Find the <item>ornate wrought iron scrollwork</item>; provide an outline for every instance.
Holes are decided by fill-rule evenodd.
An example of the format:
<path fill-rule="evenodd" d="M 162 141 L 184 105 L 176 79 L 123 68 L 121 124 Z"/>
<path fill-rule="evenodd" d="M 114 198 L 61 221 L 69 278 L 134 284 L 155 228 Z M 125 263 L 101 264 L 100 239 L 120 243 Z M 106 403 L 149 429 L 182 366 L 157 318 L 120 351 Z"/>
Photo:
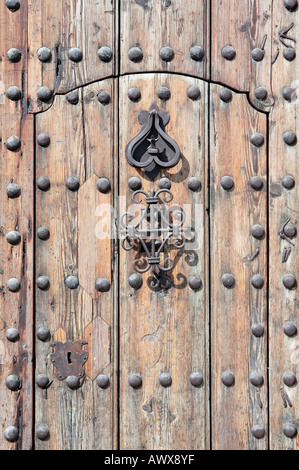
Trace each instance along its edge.
<path fill-rule="evenodd" d="M 182 208 L 178 207 L 173 210 L 171 220 L 166 213 L 167 209 L 164 205 L 170 203 L 173 199 L 173 195 L 170 190 L 162 189 L 157 192 L 151 189 L 150 194 L 142 190 L 135 191 L 132 196 L 133 203 L 138 204 L 142 204 L 142 197 L 135 199 L 139 195 L 144 195 L 146 204 L 142 209 L 143 213 L 136 223 L 130 224 L 133 219 L 133 215 L 126 211 L 121 217 L 121 224 L 122 246 L 124 250 L 129 251 L 136 247 L 136 242 L 139 243 L 141 250 L 146 256 L 136 259 L 133 263 L 133 268 L 139 273 L 145 273 L 151 269 L 155 275 L 169 271 L 174 268 L 174 261 L 171 257 L 166 257 L 162 265 L 160 256 L 169 240 L 173 239 L 173 246 L 178 250 L 184 248 L 186 241 L 185 233 L 192 231 L 190 227 L 183 227 L 186 220 L 186 215 Z M 175 219 L 179 223 L 173 223 Z"/>
<path fill-rule="evenodd" d="M 169 137 L 165 131 L 165 127 L 169 122 L 170 118 L 169 113 L 164 110 L 159 110 L 156 104 L 153 104 L 148 111 L 144 110 L 139 112 L 138 119 L 142 127 L 138 135 L 131 140 L 128 144 L 125 151 L 126 157 L 129 164 L 135 167 L 144 169 L 149 178 L 152 179 L 157 175 L 161 168 L 170 168 L 176 166 L 180 158 L 180 150 L 178 145 L 174 140 Z"/>

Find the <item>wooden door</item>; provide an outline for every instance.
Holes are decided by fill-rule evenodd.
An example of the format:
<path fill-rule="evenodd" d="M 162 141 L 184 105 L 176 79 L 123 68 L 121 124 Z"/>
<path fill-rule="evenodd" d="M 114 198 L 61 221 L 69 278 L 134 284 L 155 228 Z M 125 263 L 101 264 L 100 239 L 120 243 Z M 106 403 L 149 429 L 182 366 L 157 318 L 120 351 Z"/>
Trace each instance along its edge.
<path fill-rule="evenodd" d="M 298 191 L 296 182 L 298 166 L 298 61 L 296 57 L 299 23 L 298 0 L 202 0 L 194 3 L 180 0 L 58 0 L 3 0 L 0 5 L 1 31 L 0 148 L 0 449 L 202 450 L 207 449 L 273 450 L 298 448 L 298 339 L 297 261 Z"/>

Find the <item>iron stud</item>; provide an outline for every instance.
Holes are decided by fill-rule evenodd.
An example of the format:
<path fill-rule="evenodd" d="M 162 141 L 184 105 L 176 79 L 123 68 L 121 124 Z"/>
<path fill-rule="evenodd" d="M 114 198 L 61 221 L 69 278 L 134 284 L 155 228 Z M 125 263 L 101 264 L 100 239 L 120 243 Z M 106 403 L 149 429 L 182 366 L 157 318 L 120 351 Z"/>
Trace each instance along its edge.
<path fill-rule="evenodd" d="M 159 280 L 159 285 L 161 289 L 166 290 L 170 289 L 172 285 L 172 284 L 171 280 L 169 276 L 162 276 Z"/>
<path fill-rule="evenodd" d="M 137 46 L 133 47 L 129 50 L 128 55 L 129 58 L 132 62 L 137 63 L 141 62 L 143 58 L 143 52 L 141 48 Z"/>
<path fill-rule="evenodd" d="M 166 101 L 170 99 L 171 97 L 171 93 L 169 88 L 165 86 L 161 86 L 157 93 L 157 94 L 159 98 L 163 101 Z"/>
<path fill-rule="evenodd" d="M 141 388 L 142 384 L 142 380 L 141 376 L 137 374 L 134 374 L 129 377 L 129 384 L 132 388 L 137 389 Z"/>
<path fill-rule="evenodd" d="M 289 102 L 295 101 L 296 97 L 297 97 L 295 89 L 291 87 L 287 86 L 288 87 L 284 87 L 282 93 L 284 99 Z"/>
<path fill-rule="evenodd" d="M 284 48 L 283 54 L 284 58 L 288 61 L 293 61 L 296 57 L 296 52 L 294 48 L 293 47 L 289 47 L 285 49 Z"/>
<path fill-rule="evenodd" d="M 6 191 L 8 198 L 13 199 L 15 199 L 19 197 L 21 193 L 21 189 L 20 189 L 19 185 L 18 185 L 14 183 L 9 183 L 6 189 Z"/>
<path fill-rule="evenodd" d="M 8 88 L 6 92 L 6 97 L 11 100 L 16 102 L 20 100 L 21 98 L 21 90 L 16 86 L 12 86 Z"/>
<path fill-rule="evenodd" d="M 77 63 L 82 61 L 83 57 L 82 51 L 78 48 L 71 48 L 68 52 L 68 56 L 71 61 Z"/>
<path fill-rule="evenodd" d="M 97 98 L 100 103 L 104 105 L 108 105 L 109 104 L 111 99 L 110 95 L 107 91 L 103 90 L 97 94 Z"/>
<path fill-rule="evenodd" d="M 257 190 L 255 191 L 260 191 L 263 187 L 263 182 L 262 178 L 258 176 L 255 176 L 251 178 L 249 183 L 252 189 Z"/>
<path fill-rule="evenodd" d="M 286 336 L 291 337 L 295 337 L 293 336 L 297 335 L 297 328 L 295 324 L 291 322 L 288 322 L 284 325 L 283 330 Z"/>
<path fill-rule="evenodd" d="M 234 181 L 232 177 L 227 175 L 223 177 L 222 176 L 220 183 L 223 189 L 227 191 L 229 191 L 233 190 L 234 186 Z"/>
<path fill-rule="evenodd" d="M 143 279 L 142 279 L 141 275 L 137 274 L 134 273 L 129 276 L 129 285 L 136 290 L 140 289 L 143 283 Z"/>
<path fill-rule="evenodd" d="M 254 288 L 259 289 L 263 288 L 264 284 L 264 277 L 261 275 L 259 274 L 255 274 L 251 279 L 251 283 Z"/>
<path fill-rule="evenodd" d="M 256 88 L 255 92 L 255 96 L 259 101 L 263 101 L 268 97 L 268 93 L 266 88 L 262 86 Z"/>
<path fill-rule="evenodd" d="M 200 277 L 196 276 L 193 276 L 189 278 L 189 285 L 191 289 L 197 291 L 201 289 L 202 287 L 202 281 Z"/>
<path fill-rule="evenodd" d="M 264 382 L 264 378 L 262 374 L 258 373 L 255 372 L 250 375 L 250 383 L 256 387 L 260 387 L 263 386 Z"/>
<path fill-rule="evenodd" d="M 296 375 L 294 373 L 290 372 L 287 372 L 283 374 L 283 382 L 286 386 L 291 387 L 295 386 L 297 383 Z"/>
<path fill-rule="evenodd" d="M 171 188 L 171 182 L 169 178 L 165 177 L 164 177 L 162 178 L 161 178 L 158 184 L 159 188 L 161 189 L 165 189 L 170 190 Z"/>
<path fill-rule="evenodd" d="M 265 429 L 264 427 L 259 425 L 254 425 L 256 426 L 253 426 L 251 431 L 253 436 L 257 439 L 262 439 L 265 435 Z"/>
<path fill-rule="evenodd" d="M 107 292 L 109 291 L 111 286 L 109 280 L 104 278 L 98 278 L 95 283 L 95 287 L 98 292 Z"/>
<path fill-rule="evenodd" d="M 295 184 L 295 181 L 293 176 L 289 175 L 285 175 L 282 179 L 282 181 L 281 181 L 284 188 L 289 190 L 293 188 Z"/>
<path fill-rule="evenodd" d="M 9 328 L 6 333 L 6 337 L 9 341 L 14 343 L 18 341 L 19 339 L 19 333 L 17 329 L 13 328 Z"/>
<path fill-rule="evenodd" d="M 172 61 L 174 58 L 174 52 L 172 48 L 173 47 L 168 46 L 164 46 L 160 51 L 160 57 L 163 61 L 168 62 Z"/>
<path fill-rule="evenodd" d="M 297 287 L 297 283 L 296 279 L 293 275 L 289 274 L 288 274 L 284 276 L 282 280 L 283 284 L 286 289 L 291 290 L 295 289 Z"/>
<path fill-rule="evenodd" d="M 230 90 L 226 88 L 222 88 L 219 93 L 219 97 L 223 102 L 228 103 L 232 101 L 233 96 L 231 90 Z"/>
<path fill-rule="evenodd" d="M 17 391 L 19 390 L 21 386 L 21 382 L 20 378 L 16 375 L 12 374 L 14 375 L 9 375 L 6 380 L 6 385 L 9 390 L 13 391 Z"/>
<path fill-rule="evenodd" d="M 71 275 L 66 278 L 65 283 L 68 288 L 72 290 L 77 289 L 79 285 L 79 281 L 77 277 Z"/>
<path fill-rule="evenodd" d="M 264 144 L 264 140 L 265 142 L 264 136 L 260 133 L 255 133 L 250 136 L 250 141 L 254 146 L 258 147 L 262 147 Z"/>
<path fill-rule="evenodd" d="M 50 234 L 49 230 L 45 227 L 42 226 L 37 229 L 37 237 L 41 240 L 45 241 L 49 239 L 50 235 Z"/>
<path fill-rule="evenodd" d="M 102 374 L 97 377 L 96 382 L 99 388 L 106 389 L 110 386 L 110 381 L 108 376 L 103 374 Z"/>
<path fill-rule="evenodd" d="M 45 47 L 41 47 L 37 52 L 37 55 L 39 60 L 44 63 L 50 62 L 52 58 L 52 54 L 51 50 L 47 47 L 43 46 Z"/>
<path fill-rule="evenodd" d="M 49 178 L 45 176 L 42 176 L 37 179 L 37 187 L 42 191 L 48 191 L 50 187 L 50 180 Z"/>
<path fill-rule="evenodd" d="M 198 372 L 195 372 L 191 374 L 189 378 L 191 385 L 195 387 L 201 387 L 203 383 L 203 376 L 202 374 Z"/>
<path fill-rule="evenodd" d="M 8 280 L 6 284 L 9 291 L 13 293 L 15 293 L 19 291 L 21 286 L 20 281 L 16 278 L 12 278 Z"/>
<path fill-rule="evenodd" d="M 188 181 L 187 185 L 189 190 L 190 190 L 194 192 L 200 191 L 202 186 L 200 181 L 199 179 L 195 177 L 191 177 Z"/>
<path fill-rule="evenodd" d="M 102 177 L 104 178 L 100 178 L 97 182 L 97 190 L 100 192 L 105 194 L 109 192 L 111 188 L 111 185 L 109 180 L 110 179 Z"/>
<path fill-rule="evenodd" d="M 12 245 L 18 245 L 21 241 L 21 234 L 17 231 L 11 231 L 7 234 L 6 238 L 7 242 Z"/>
<path fill-rule="evenodd" d="M 283 426 L 283 432 L 286 437 L 293 438 L 297 435 L 297 429 L 294 425 L 290 424 L 287 424 Z"/>
<path fill-rule="evenodd" d="M 107 46 L 101 46 L 103 47 L 99 48 L 98 52 L 97 52 L 99 59 L 103 62 L 107 63 L 111 61 L 113 56 L 113 53 L 111 49 Z"/>
<path fill-rule="evenodd" d="M 53 93 L 47 86 L 43 86 L 39 88 L 37 92 L 37 96 L 39 100 L 46 103 L 50 101 L 53 97 Z"/>
<path fill-rule="evenodd" d="M 14 152 L 19 150 L 21 146 L 21 141 L 18 136 L 13 135 L 6 140 L 5 145 L 7 149 Z"/>
<path fill-rule="evenodd" d="M 36 378 L 36 384 L 39 388 L 44 389 L 46 389 L 49 383 L 50 382 L 48 377 L 47 376 L 43 374 L 39 374 Z"/>
<path fill-rule="evenodd" d="M 128 181 L 129 188 L 133 191 L 135 191 L 141 189 L 142 185 L 141 179 L 138 177 L 131 177 Z"/>
<path fill-rule="evenodd" d="M 297 141 L 297 139 L 296 134 L 292 131 L 288 131 L 283 134 L 283 140 L 287 145 L 292 146 L 296 145 Z"/>
<path fill-rule="evenodd" d="M 190 49 L 190 58 L 195 61 L 202 61 L 202 60 L 204 57 L 204 51 L 202 47 L 198 46 L 192 46 Z"/>
<path fill-rule="evenodd" d="M 227 387 L 232 387 L 234 385 L 235 381 L 235 377 L 233 373 L 231 372 L 224 372 L 222 375 L 221 380 L 223 384 Z"/>
<path fill-rule="evenodd" d="M 73 390 L 74 390 L 78 389 L 80 385 L 80 381 L 78 377 L 76 376 L 68 376 L 66 379 L 66 383 L 69 388 Z"/>
<path fill-rule="evenodd" d="M 141 98 L 141 93 L 139 88 L 137 87 L 131 87 L 128 91 L 128 96 L 130 100 L 134 102 L 138 102 Z"/>
<path fill-rule="evenodd" d="M 222 282 L 225 287 L 229 289 L 233 288 L 235 285 L 235 279 L 233 275 L 229 273 L 224 273 L 222 277 Z"/>
<path fill-rule="evenodd" d="M 259 62 L 263 60 L 265 55 L 265 50 L 260 48 L 256 48 L 252 50 L 251 55 L 252 59 L 257 62 Z"/>
<path fill-rule="evenodd" d="M 37 279 L 36 283 L 38 288 L 41 290 L 45 291 L 49 289 L 50 285 L 50 282 L 48 277 L 44 276 L 39 276 Z"/>
<path fill-rule="evenodd" d="M 20 9 L 20 4 L 19 0 L 6 0 L 5 2 L 6 6 L 10 11 L 14 12 Z"/>
<path fill-rule="evenodd" d="M 13 426 L 10 426 L 6 428 L 4 432 L 4 436 L 7 441 L 12 443 L 17 441 L 19 437 L 19 433 L 17 428 Z"/>
<path fill-rule="evenodd" d="M 37 139 L 37 143 L 42 147 L 48 147 L 50 144 L 50 137 L 48 133 L 42 133 L 38 135 Z"/>
<path fill-rule="evenodd" d="M 262 324 L 253 324 L 251 328 L 252 334 L 256 337 L 262 337 L 264 333 L 264 328 Z"/>
<path fill-rule="evenodd" d="M 172 384 L 172 378 L 170 374 L 166 373 L 163 373 L 159 375 L 159 381 L 160 385 L 161 385 L 166 388 L 171 386 Z"/>
<path fill-rule="evenodd" d="M 233 46 L 229 45 L 228 45 L 224 47 L 223 48 L 221 53 L 223 58 L 230 61 L 234 60 L 236 56 L 236 51 Z"/>
<path fill-rule="evenodd" d="M 253 226 L 251 230 L 251 233 L 253 237 L 260 240 L 264 238 L 265 234 L 265 230 L 263 226 L 258 224 L 257 224 Z"/>
<path fill-rule="evenodd" d="M 296 236 L 297 232 L 296 228 L 293 224 L 289 223 L 286 226 L 285 224 L 284 231 L 283 229 L 285 235 L 289 238 L 294 238 Z"/>
<path fill-rule="evenodd" d="M 10 62 L 15 63 L 19 62 L 21 59 L 22 54 L 21 51 L 15 48 L 12 48 L 7 51 L 7 57 Z"/>
<path fill-rule="evenodd" d="M 71 176 L 67 178 L 65 184 L 66 186 L 69 190 L 74 192 L 78 190 L 80 186 L 80 184 L 79 179 L 75 176 Z"/>
<path fill-rule="evenodd" d="M 66 96 L 66 98 L 69 103 L 74 105 L 78 104 L 79 100 L 79 94 L 78 90 L 74 90 L 76 91 L 69 92 Z"/>
<path fill-rule="evenodd" d="M 188 88 L 187 93 L 188 98 L 194 101 L 198 100 L 200 98 L 201 94 L 200 90 L 199 88 L 195 86 L 192 86 Z"/>
<path fill-rule="evenodd" d="M 47 425 L 41 424 L 43 425 L 39 425 L 36 432 L 36 435 L 39 440 L 44 441 L 48 440 L 50 437 L 50 433 L 49 429 Z"/>
<path fill-rule="evenodd" d="M 37 331 L 37 338 L 41 341 L 46 342 L 51 338 L 51 334 L 49 329 L 46 327 L 39 327 Z"/>
<path fill-rule="evenodd" d="M 284 0 L 284 4 L 287 9 L 292 12 L 296 11 L 298 8 L 298 0 Z"/>

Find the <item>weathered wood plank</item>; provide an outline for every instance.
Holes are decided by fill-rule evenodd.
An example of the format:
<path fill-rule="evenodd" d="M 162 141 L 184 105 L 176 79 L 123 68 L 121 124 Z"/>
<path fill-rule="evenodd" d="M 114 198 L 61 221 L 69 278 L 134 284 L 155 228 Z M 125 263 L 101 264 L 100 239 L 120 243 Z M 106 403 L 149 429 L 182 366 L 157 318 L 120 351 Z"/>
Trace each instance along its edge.
<path fill-rule="evenodd" d="M 74 105 L 68 102 L 65 96 L 56 96 L 53 105 L 48 111 L 37 116 L 37 137 L 43 132 L 49 133 L 51 142 L 48 148 L 42 148 L 37 143 L 37 177 L 47 176 L 52 184 L 47 192 L 37 189 L 36 201 L 37 227 L 46 226 L 51 235 L 45 242 L 37 238 L 36 276 L 45 275 L 50 278 L 50 288 L 45 291 L 38 289 L 36 297 L 37 309 L 36 325 L 48 327 L 56 342 L 61 337 L 73 341 L 86 339 L 89 343 L 83 347 L 89 353 L 86 368 L 87 378 L 78 390 L 70 390 L 64 381 L 59 381 L 54 376 L 57 371 L 50 362 L 51 349 L 48 342 L 37 341 L 37 374 L 44 374 L 54 381 L 46 391 L 36 388 L 36 427 L 46 423 L 51 433 L 48 441 L 35 440 L 38 449 L 113 449 L 114 418 L 115 383 L 113 363 L 115 359 L 111 345 L 111 330 L 114 326 L 113 290 L 103 292 L 97 300 L 95 288 L 90 292 L 92 278 L 82 278 L 87 272 L 82 263 L 85 254 L 89 259 L 91 274 L 99 273 L 97 264 L 101 258 L 100 273 L 107 279 L 111 279 L 112 263 L 112 245 L 110 240 L 104 241 L 102 245 L 98 244 L 95 231 L 91 230 L 84 240 L 78 238 L 78 228 L 82 223 L 94 228 L 98 219 L 96 210 L 103 199 L 113 200 L 114 191 L 104 195 L 99 193 L 96 187 L 97 177 L 104 175 L 110 178 L 113 172 L 114 110 L 113 105 L 104 106 L 97 99 L 98 89 L 108 90 L 114 103 L 114 84 L 113 80 L 97 83 L 79 91 L 79 103 Z M 110 385 L 105 391 L 99 388 L 95 380 L 101 372 L 109 376 Z M 69 176 L 77 177 L 78 183 L 76 190 L 70 190 L 65 183 Z M 67 284 L 68 275 L 79 279 L 80 285 L 74 289 L 70 289 Z M 86 189 L 89 195 L 95 193 L 96 203 L 87 208 Z M 106 137 L 94 144 L 102 126 L 106 128 Z M 106 157 L 99 163 L 101 152 Z M 94 254 L 91 246 L 97 247 Z"/>
<path fill-rule="evenodd" d="M 182 0 L 161 1 L 149 0 L 124 0 L 120 2 L 121 38 L 121 73 L 139 73 L 145 71 L 167 71 L 188 74 L 203 78 L 209 78 L 209 58 L 210 54 L 209 33 L 209 2 L 205 0 L 198 2 L 186 2 Z M 169 51 L 164 51 L 170 59 L 162 60 L 160 56 L 161 48 L 171 47 L 174 55 L 173 59 L 168 55 Z M 193 49 L 195 60 L 190 57 L 190 51 L 193 46 L 201 47 L 200 51 Z M 139 60 L 138 52 L 130 49 L 140 47 L 144 56 Z"/>
<path fill-rule="evenodd" d="M 270 385 L 270 445 L 272 450 L 298 449 L 298 438 L 289 436 L 298 429 L 298 419 L 299 399 L 297 382 L 293 387 L 282 379 L 286 373 L 291 373 L 298 377 L 298 336 L 296 330 L 299 324 L 298 295 L 298 287 L 290 290 L 283 285 L 283 276 L 292 275 L 298 280 L 298 235 L 288 240 L 282 237 L 295 227 L 298 232 L 298 208 L 299 204 L 298 173 L 299 168 L 298 157 L 298 143 L 292 146 L 284 142 L 284 133 L 290 131 L 299 136 L 298 117 L 299 113 L 298 94 L 298 83 L 299 71 L 298 60 L 289 61 L 284 57 L 295 51 L 287 48 L 279 40 L 279 33 L 294 23 L 287 36 L 299 42 L 299 11 L 292 13 L 286 9 L 283 2 L 276 2 L 273 6 L 273 15 L 272 19 L 274 36 L 273 45 L 273 54 L 279 48 L 280 53 L 277 60 L 272 69 L 272 85 L 275 104 L 270 115 L 269 169 L 270 175 L 269 223 L 270 265 L 269 275 L 270 285 L 269 299 L 270 303 L 269 318 L 269 336 L 270 340 L 269 359 Z M 295 43 L 291 40 L 284 40 L 285 45 L 293 47 Z M 288 226 L 283 231 L 283 225 L 289 220 Z M 294 187 L 290 182 L 294 177 Z M 289 380 L 293 379 L 292 375 Z"/>
<path fill-rule="evenodd" d="M 211 84 L 211 122 L 210 126 L 211 186 L 211 323 L 212 439 L 213 449 L 267 449 L 267 256 L 267 213 L 266 209 L 267 193 L 267 135 L 266 116 L 255 111 L 248 102 L 246 95 L 232 93 L 230 102 L 226 103 L 220 99 L 221 86 Z M 261 178 L 263 186 L 261 191 L 252 190 L 249 182 L 255 175 Z M 260 147 L 256 147 L 249 141 L 254 133 L 260 133 L 264 138 L 264 144 Z M 262 426 L 266 434 L 259 440 L 251 433 L 253 426 Z M 254 386 L 250 381 L 252 374 L 260 374 L 264 383 L 259 387 Z M 232 373 L 235 381 L 231 387 L 222 383 L 223 374 Z M 255 275 L 262 276 L 264 286 L 260 289 L 252 286 L 252 280 Z M 253 238 L 252 229 L 257 224 L 261 226 L 260 231 L 266 233 L 259 239 Z M 220 185 L 224 176 L 231 177 L 225 181 L 230 188 L 232 178 L 234 183 L 231 190 L 226 190 Z M 257 324 L 264 332 L 261 337 L 256 337 L 251 330 Z M 226 377 L 228 382 L 231 376 Z"/>
<path fill-rule="evenodd" d="M 211 63 L 211 79 L 241 91 L 252 91 L 252 99 L 254 99 L 254 90 L 260 86 L 264 86 L 271 97 L 270 77 L 271 69 L 271 44 L 272 26 L 271 22 L 272 0 L 266 0 L 261 2 L 253 0 L 212 0 L 211 14 L 212 26 Z M 233 49 L 223 49 L 230 45 Z"/>
<path fill-rule="evenodd" d="M 33 118 L 25 116 L 26 110 L 25 88 L 27 79 L 26 68 L 26 48 L 27 3 L 24 1 L 17 12 L 11 12 L 2 1 L 0 7 L 1 37 L 0 46 L 1 50 L 0 73 L 1 84 L 0 97 L 0 254 L 0 422 L 0 446 L 1 450 L 16 449 L 30 449 L 32 444 L 32 350 L 33 298 L 33 232 L 34 219 L 33 196 L 34 161 L 33 152 Z M 20 383 L 20 391 L 13 391 L 6 386 L 6 381 L 10 375 L 16 376 L 15 380 Z M 5 437 L 5 432 L 11 425 L 17 429 L 16 442 L 8 442 Z M 12 136 L 20 140 L 20 147 L 13 152 L 7 148 Z M 19 279 L 20 287 L 17 292 L 11 292 L 7 284 L 13 278 Z M 18 62 L 10 62 L 12 47 L 22 53 Z M 7 191 L 14 193 L 15 198 L 8 198 Z M 15 335 L 14 343 L 6 337 L 11 338 Z M 9 98 L 15 96 L 16 102 Z"/>
<path fill-rule="evenodd" d="M 209 389 L 208 366 L 209 357 L 208 322 L 208 276 L 206 263 L 208 251 L 208 244 L 204 230 L 206 215 L 207 192 L 205 183 L 207 179 L 207 120 L 204 115 L 208 104 L 208 85 L 197 79 L 165 74 L 125 76 L 120 79 L 120 95 L 119 108 L 121 113 L 119 159 L 120 196 L 125 197 L 120 207 L 120 215 L 131 205 L 132 192 L 128 185 L 129 177 L 138 176 L 142 182 L 142 189 L 149 192 L 151 188 L 158 190 L 158 184 L 162 175 L 170 179 L 174 204 L 183 204 L 186 210 L 190 209 L 192 224 L 197 230 L 197 244 L 178 252 L 173 248 L 169 250 L 169 255 L 175 258 L 175 267 L 169 274 L 172 284 L 169 290 L 153 288 L 151 274 L 143 274 L 143 285 L 138 291 L 129 286 L 128 279 L 134 271 L 132 264 L 137 254 L 134 250 L 130 252 L 120 251 L 119 295 L 120 311 L 120 449 L 184 449 L 200 449 L 209 448 Z M 170 113 L 170 121 L 166 128 L 167 132 L 179 145 L 182 155 L 177 167 L 161 172 L 151 182 L 142 170 L 138 171 L 129 165 L 125 158 L 125 146 L 139 131 L 138 112 L 147 109 L 154 103 Z M 203 288 L 194 292 L 188 285 L 190 276 L 200 276 Z M 202 190 L 193 192 L 186 186 L 191 177 L 199 178 L 202 183 Z M 143 387 L 135 389 L 130 386 L 128 380 L 132 374 L 141 374 Z M 193 372 L 202 373 L 203 385 L 199 388 L 191 385 L 189 377 Z M 159 375 L 166 372 L 172 376 L 172 385 L 165 389 L 159 382 Z M 157 91 L 163 86 L 170 90 L 171 98 L 165 102 L 157 98 Z M 200 98 L 194 101 L 187 97 L 187 90 L 192 86 L 198 87 L 201 93 Z M 138 102 L 129 101 L 128 92 L 133 86 L 140 90 L 141 98 Z"/>
<path fill-rule="evenodd" d="M 29 10 L 28 42 L 29 46 L 28 63 L 29 74 L 28 93 L 31 111 L 36 112 L 47 108 L 50 104 L 44 103 L 37 98 L 37 90 L 44 85 L 54 92 L 66 92 L 75 88 L 117 73 L 117 50 L 115 43 L 117 36 L 117 20 L 118 10 L 116 0 L 69 0 L 65 1 L 37 0 L 28 0 Z M 112 53 L 111 60 L 103 60 L 99 58 L 98 51 L 102 46 L 109 47 Z M 48 61 L 40 62 L 37 53 L 42 46 L 50 50 L 51 56 Z M 69 58 L 69 53 L 72 48 L 78 48 L 82 54 L 82 60 L 74 61 Z"/>

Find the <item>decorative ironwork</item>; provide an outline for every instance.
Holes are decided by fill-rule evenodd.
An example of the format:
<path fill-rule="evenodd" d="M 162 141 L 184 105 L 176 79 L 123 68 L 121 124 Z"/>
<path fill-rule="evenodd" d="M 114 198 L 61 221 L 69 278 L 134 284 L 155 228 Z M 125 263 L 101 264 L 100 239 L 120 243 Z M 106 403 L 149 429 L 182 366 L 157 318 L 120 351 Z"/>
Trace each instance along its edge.
<path fill-rule="evenodd" d="M 152 104 L 149 111 L 143 110 L 139 112 L 138 119 L 142 127 L 138 135 L 131 140 L 128 144 L 125 151 L 126 157 L 129 164 L 137 168 L 144 169 L 149 178 L 152 179 L 157 175 L 161 168 L 170 168 L 175 166 L 178 162 L 180 158 L 180 150 L 178 145 L 174 140 L 169 137 L 165 131 L 165 127 L 169 122 L 170 118 L 169 113 L 164 110 L 159 110 L 156 104 Z"/>
<path fill-rule="evenodd" d="M 56 376 L 58 380 L 63 381 L 68 377 L 73 376 L 77 377 L 81 379 L 85 376 L 84 365 L 88 358 L 88 352 L 81 349 L 84 345 L 88 344 L 85 340 L 80 340 L 74 342 L 68 341 L 64 343 L 58 342 L 51 343 L 51 347 L 55 348 L 55 352 L 50 355 L 51 360 L 53 364 L 57 370 Z"/>
<path fill-rule="evenodd" d="M 174 260 L 169 257 L 165 257 L 163 265 L 160 258 L 169 240 L 173 239 L 173 246 L 178 250 L 184 248 L 187 240 L 185 234 L 193 230 L 189 227 L 183 227 L 186 219 L 186 215 L 182 208 L 175 206 L 171 214 L 171 218 L 165 205 L 169 203 L 173 200 L 173 195 L 169 189 L 162 189 L 157 192 L 151 189 L 150 194 L 142 190 L 135 191 L 132 195 L 132 200 L 134 204 L 142 204 L 142 197 L 136 200 L 136 196 L 141 195 L 145 196 L 146 205 L 141 210 L 141 216 L 136 223 L 130 224 L 134 218 L 129 212 L 125 212 L 122 216 L 120 221 L 122 227 L 120 231 L 123 238 L 122 243 L 123 250 L 129 251 L 139 246 L 140 252 L 145 254 L 145 257 L 136 259 L 133 263 L 133 268 L 139 273 L 145 273 L 151 269 L 154 275 L 158 275 L 162 272 L 170 271 L 174 266 Z M 174 223 L 175 219 L 179 223 Z"/>

